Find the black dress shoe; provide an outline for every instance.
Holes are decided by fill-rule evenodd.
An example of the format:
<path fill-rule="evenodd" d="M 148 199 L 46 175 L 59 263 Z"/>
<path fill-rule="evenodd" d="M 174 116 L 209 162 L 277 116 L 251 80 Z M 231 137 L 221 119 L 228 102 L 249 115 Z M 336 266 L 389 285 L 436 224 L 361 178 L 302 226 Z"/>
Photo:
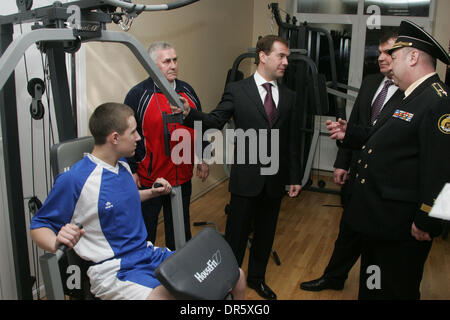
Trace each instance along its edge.
<path fill-rule="evenodd" d="M 264 281 L 257 281 L 247 280 L 247 286 L 255 290 L 262 298 L 269 300 L 277 300 L 277 296 L 276 295 L 267 285 Z"/>
<path fill-rule="evenodd" d="M 325 289 L 342 290 L 344 286 L 344 282 L 325 278 L 323 275 L 321 278 L 314 280 L 306 282 L 301 283 L 300 286 L 301 289 L 309 291 L 320 291 Z"/>

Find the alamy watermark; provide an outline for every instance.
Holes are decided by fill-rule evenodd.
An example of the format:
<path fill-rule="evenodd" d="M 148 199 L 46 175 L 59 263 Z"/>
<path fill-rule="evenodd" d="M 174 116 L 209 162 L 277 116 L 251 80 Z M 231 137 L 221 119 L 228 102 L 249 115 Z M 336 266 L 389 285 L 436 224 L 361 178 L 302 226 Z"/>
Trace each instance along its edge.
<path fill-rule="evenodd" d="M 368 29 L 370 30 L 377 29 L 381 29 L 381 10 L 379 6 L 377 5 L 371 5 L 367 7 L 366 13 L 371 15 L 367 18 L 366 23 Z"/>
<path fill-rule="evenodd" d="M 77 289 L 81 289 L 81 270 L 79 266 L 77 265 L 69 265 L 66 270 L 66 272 L 69 276 L 67 278 L 66 283 L 66 287 L 70 290 Z"/>
<path fill-rule="evenodd" d="M 280 136 L 279 129 L 226 129 L 225 133 L 216 129 L 209 129 L 204 132 L 200 139 L 196 137 L 193 151 L 191 145 L 192 138 L 189 130 L 182 128 L 178 128 L 171 133 L 171 141 L 178 142 L 171 150 L 171 161 L 177 165 L 182 163 L 187 164 L 191 164 L 192 160 L 192 152 L 195 151 L 194 163 L 197 164 L 203 162 L 210 164 L 261 164 L 260 171 L 261 175 L 273 175 L 277 173 L 279 169 L 279 142 Z M 202 121 L 194 121 L 194 131 L 197 135 L 202 133 Z M 203 149 L 203 141 L 211 142 L 208 146 Z"/>
<path fill-rule="evenodd" d="M 366 285 L 369 290 L 380 289 L 381 289 L 381 270 L 379 266 L 377 265 L 371 265 L 367 267 L 366 272 L 366 273 L 371 275 L 369 276 L 368 276 L 366 281 Z"/>

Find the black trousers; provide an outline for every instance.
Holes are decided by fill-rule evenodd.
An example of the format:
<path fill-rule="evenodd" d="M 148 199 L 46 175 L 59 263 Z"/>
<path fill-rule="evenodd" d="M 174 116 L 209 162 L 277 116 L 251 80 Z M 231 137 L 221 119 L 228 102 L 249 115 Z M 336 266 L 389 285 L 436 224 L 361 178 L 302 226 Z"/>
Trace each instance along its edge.
<path fill-rule="evenodd" d="M 359 300 L 415 300 L 420 299 L 420 285 L 423 273 L 424 265 L 432 245 L 432 241 L 418 241 L 412 237 L 408 240 L 396 241 L 390 241 L 363 237 L 359 292 Z M 379 286 L 376 285 L 378 281 Z"/>
<path fill-rule="evenodd" d="M 339 233 L 335 243 L 333 252 L 329 262 L 324 272 L 324 276 L 336 282 L 340 282 L 344 283 L 348 276 L 348 274 L 355 263 L 361 254 L 362 248 L 362 236 L 357 232 L 352 230 L 344 221 L 343 216 L 340 222 Z"/>
<path fill-rule="evenodd" d="M 324 277 L 331 279 L 335 282 L 344 283 L 348 276 L 348 274 L 355 263 L 361 254 L 362 246 L 362 238 L 360 234 L 352 229 L 349 225 L 344 222 L 345 210 L 350 200 L 352 194 L 351 190 L 353 185 L 353 180 L 348 180 L 341 189 L 341 202 L 344 209 L 340 222 L 338 236 L 335 242 L 333 253 L 327 266 L 324 272 Z"/>
<path fill-rule="evenodd" d="M 156 237 L 159 213 L 163 208 L 164 220 L 165 242 L 167 248 L 175 251 L 175 245 L 173 224 L 171 200 L 170 199 L 170 195 L 165 195 L 154 198 L 152 198 L 142 203 L 142 212 L 148 235 L 147 237 L 147 241 L 155 242 Z M 191 180 L 181 185 L 184 222 L 186 241 L 191 240 L 190 219 L 190 213 L 189 209 L 192 190 L 192 185 Z"/>
<path fill-rule="evenodd" d="M 268 261 L 272 249 L 281 202 L 281 197 L 271 197 L 264 191 L 256 197 L 244 197 L 232 193 L 230 203 L 230 212 L 227 218 L 225 237 L 232 249 L 236 257 L 239 267 L 243 262 L 249 234 L 253 227 L 253 237 L 250 252 L 247 278 L 256 281 L 265 280 L 265 274 Z"/>

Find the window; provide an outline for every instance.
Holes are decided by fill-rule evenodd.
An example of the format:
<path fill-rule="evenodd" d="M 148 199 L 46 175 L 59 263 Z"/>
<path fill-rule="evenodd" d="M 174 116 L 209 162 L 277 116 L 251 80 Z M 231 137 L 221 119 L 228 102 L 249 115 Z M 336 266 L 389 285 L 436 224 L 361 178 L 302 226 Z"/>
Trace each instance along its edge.
<path fill-rule="evenodd" d="M 297 13 L 309 13 L 332 14 L 356 14 L 357 12 L 358 0 L 297 0 Z"/>
<path fill-rule="evenodd" d="M 343 25 L 327 24 L 309 24 L 313 27 L 324 29 L 328 31 L 333 39 L 335 55 L 337 79 L 340 83 L 348 83 L 348 77 L 350 61 L 350 53 L 351 45 L 350 47 L 352 29 L 351 25 L 341 24 Z M 319 51 L 317 59 L 318 60 L 317 65 L 320 74 L 325 74 L 328 81 L 332 80 L 331 78 L 329 46 L 325 35 L 320 37 Z"/>
<path fill-rule="evenodd" d="M 356 92 L 352 88 L 359 88 L 364 75 L 378 72 L 378 45 L 381 34 L 392 28 L 398 28 L 402 20 L 406 18 L 416 23 L 429 32 L 431 32 L 436 1 L 432 0 L 287 0 L 287 6 L 290 10 L 289 14 L 295 17 L 298 22 L 324 28 L 335 34 L 339 40 L 343 40 L 341 46 L 340 41 L 333 39 L 336 50 L 336 64 L 338 76 L 338 82 L 342 84 L 341 88 L 348 88 L 347 94 L 355 96 Z M 317 149 L 324 151 L 321 158 L 314 166 L 322 170 L 333 171 L 333 165 L 337 148 L 335 144 L 330 143 L 328 136 L 319 138 L 323 146 Z M 326 56 L 319 58 L 319 73 L 326 73 Z M 354 105 L 351 99 L 344 102 L 347 119 Z M 324 123 L 327 117 L 321 117 L 318 121 L 317 127 L 321 127 L 321 132 L 327 132 Z M 340 110 L 342 101 L 336 99 L 336 107 Z M 332 116 L 333 110 L 330 102 L 330 120 Z M 322 56 L 322 39 L 320 43 L 321 47 L 320 53 Z M 324 43 L 323 50 L 327 47 Z"/>
<path fill-rule="evenodd" d="M 430 0 L 365 0 L 364 8 L 364 12 L 367 12 L 367 7 L 374 5 L 379 6 L 381 15 L 396 16 L 406 16 L 425 17 L 429 17 L 430 5 Z"/>
<path fill-rule="evenodd" d="M 329 25 L 328 30 L 345 30 L 348 38 L 348 45 L 342 47 L 350 49 L 350 60 L 347 67 L 346 62 L 336 61 L 342 72 L 348 71 L 348 76 L 338 76 L 343 83 L 353 87 L 359 87 L 363 76 L 370 73 L 376 72 L 378 68 L 377 63 L 378 37 L 386 30 L 392 27 L 398 27 L 405 17 L 423 27 L 430 33 L 432 27 L 435 4 L 435 0 L 291 0 L 293 14 L 298 21 L 312 25 Z M 372 28 L 368 27 L 369 17 L 378 12 L 381 16 L 376 20 L 379 25 Z M 375 12 L 368 6 L 377 6 Z"/>

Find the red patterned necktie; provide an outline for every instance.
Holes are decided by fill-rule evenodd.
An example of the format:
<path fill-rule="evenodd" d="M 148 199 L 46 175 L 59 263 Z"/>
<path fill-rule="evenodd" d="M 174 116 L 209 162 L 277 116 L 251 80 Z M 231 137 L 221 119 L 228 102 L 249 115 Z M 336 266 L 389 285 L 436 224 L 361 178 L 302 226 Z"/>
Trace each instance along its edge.
<path fill-rule="evenodd" d="M 271 88 L 272 84 L 270 83 L 265 83 L 261 86 L 263 86 L 267 92 L 266 96 L 264 100 L 264 106 L 267 116 L 269 120 L 270 127 L 272 127 L 274 118 L 275 116 L 276 108 L 274 100 L 273 100 Z"/>
<path fill-rule="evenodd" d="M 392 80 L 386 80 L 382 89 L 374 101 L 372 105 L 372 109 L 371 122 L 372 124 L 376 120 L 381 110 L 387 95 L 388 90 L 390 86 L 394 84 Z"/>

